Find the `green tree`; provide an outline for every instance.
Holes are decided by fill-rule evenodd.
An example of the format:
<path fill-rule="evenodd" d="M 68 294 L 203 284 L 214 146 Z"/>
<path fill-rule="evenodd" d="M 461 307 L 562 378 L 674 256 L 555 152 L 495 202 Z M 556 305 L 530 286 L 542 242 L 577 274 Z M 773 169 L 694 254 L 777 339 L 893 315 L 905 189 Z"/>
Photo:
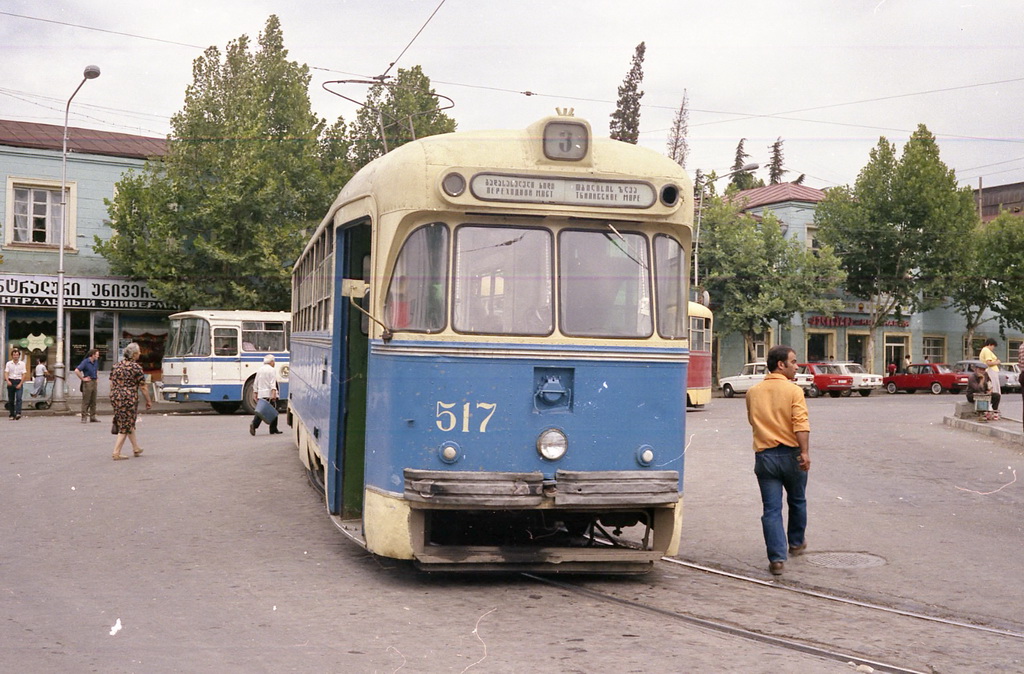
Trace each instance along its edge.
<path fill-rule="evenodd" d="M 760 181 L 750 172 L 739 171 L 748 163 L 747 161 L 751 156 L 744 148 L 746 138 L 741 138 L 737 146 L 733 163 L 731 170 L 734 172 L 729 184 L 739 190 L 744 190 L 756 187 L 763 186 L 763 181 Z"/>
<path fill-rule="evenodd" d="M 838 259 L 827 246 L 814 253 L 798 241 L 784 239 L 777 217 L 769 211 L 759 221 L 739 211 L 737 205 L 725 199 L 714 197 L 706 201 L 701 235 L 702 285 L 709 293 L 718 331 L 722 334 L 738 333 L 743 334 L 747 358 L 752 357 L 755 337 L 768 331 L 773 323 L 786 323 L 798 312 L 818 312 L 829 315 L 842 308 L 842 302 L 835 296 L 845 277 Z"/>
<path fill-rule="evenodd" d="M 962 249 L 976 221 L 970 189 L 957 189 L 955 174 L 940 161 L 937 143 L 924 125 L 919 125 L 897 161 L 895 146 L 883 137 L 869 155 L 869 162 L 861 171 L 853 188 L 847 186 L 831 189 L 816 210 L 815 221 L 819 229 L 819 240 L 834 247 L 847 273 L 846 289 L 854 296 L 869 300 L 869 367 L 873 367 L 874 349 L 878 328 L 893 316 L 902 317 L 905 312 L 918 312 L 939 306 L 954 281 L 961 263 Z"/>
<path fill-rule="evenodd" d="M 667 155 L 683 168 L 687 167 L 686 162 L 689 151 L 688 139 L 688 123 L 689 115 L 687 91 L 684 89 L 683 97 L 679 108 L 674 116 L 667 143 Z"/>
<path fill-rule="evenodd" d="M 610 130 L 610 138 L 634 144 L 638 142 L 641 107 L 640 102 L 644 94 L 640 89 L 643 78 L 643 63 L 645 52 L 645 43 L 641 42 L 635 49 L 631 67 L 618 91 L 617 109 L 611 114 Z"/>
<path fill-rule="evenodd" d="M 774 185 L 781 183 L 784 176 L 788 171 L 784 169 L 783 144 L 781 137 L 778 137 L 776 141 L 770 147 L 771 154 L 769 162 L 769 184 Z"/>
<path fill-rule="evenodd" d="M 372 85 L 368 92 L 365 103 L 358 113 L 349 135 L 350 162 L 356 167 L 360 167 L 391 150 L 413 140 L 442 133 L 455 132 L 456 124 L 453 119 L 441 111 L 437 95 L 419 65 L 407 70 L 400 68 L 394 81 Z"/>
<path fill-rule="evenodd" d="M 966 330 L 965 342 L 971 345 L 977 328 L 990 321 L 997 321 L 1001 330 L 1007 327 L 1024 328 L 1024 262 L 1019 253 L 1024 249 L 1024 218 L 1004 212 L 990 222 L 977 225 L 973 233 L 961 246 L 962 264 L 948 291 L 949 305 L 964 317 Z"/>
<path fill-rule="evenodd" d="M 96 240 L 95 248 L 109 261 L 113 272 L 145 280 L 156 296 L 174 306 L 261 309 L 285 309 L 290 305 L 289 268 L 304 244 L 305 231 L 317 224 L 336 189 L 325 181 L 320 162 L 320 136 L 324 123 L 311 112 L 308 94 L 310 76 L 306 66 L 288 60 L 278 17 L 270 16 L 253 52 L 245 35 L 230 43 L 222 58 L 218 48 L 210 47 L 193 64 L 193 83 L 187 88 L 183 110 L 173 116 L 168 155 L 163 160 L 149 163 L 141 174 L 130 176 L 118 183 L 116 197 L 108 205 L 114 234 L 107 242 Z"/>

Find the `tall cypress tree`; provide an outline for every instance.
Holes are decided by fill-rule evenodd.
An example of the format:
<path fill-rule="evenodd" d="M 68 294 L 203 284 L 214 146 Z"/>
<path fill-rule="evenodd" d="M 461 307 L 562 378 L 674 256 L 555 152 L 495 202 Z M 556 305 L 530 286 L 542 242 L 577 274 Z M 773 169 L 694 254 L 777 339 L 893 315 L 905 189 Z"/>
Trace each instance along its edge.
<path fill-rule="evenodd" d="M 770 147 L 771 155 L 769 165 L 769 183 L 773 185 L 781 183 L 784 175 L 788 171 L 784 169 L 783 149 L 782 148 L 783 142 L 780 136 Z"/>
<path fill-rule="evenodd" d="M 643 71 L 642 67 L 645 53 L 645 43 L 641 42 L 635 49 L 631 67 L 618 91 L 617 110 L 611 115 L 610 130 L 611 138 L 634 144 L 638 142 L 640 115 L 640 101 L 644 94 L 640 89 L 643 77 Z"/>
<path fill-rule="evenodd" d="M 670 131 L 667 146 L 667 155 L 683 168 L 685 168 L 689 149 L 687 137 L 688 133 L 688 120 L 689 116 L 687 91 L 685 89 L 679 109 L 676 111 Z"/>

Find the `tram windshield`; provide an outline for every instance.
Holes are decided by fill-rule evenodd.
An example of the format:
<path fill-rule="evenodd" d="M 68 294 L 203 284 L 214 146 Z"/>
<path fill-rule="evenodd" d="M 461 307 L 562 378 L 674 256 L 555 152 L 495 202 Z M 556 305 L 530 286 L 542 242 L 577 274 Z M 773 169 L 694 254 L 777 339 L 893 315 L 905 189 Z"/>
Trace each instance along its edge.
<path fill-rule="evenodd" d="M 643 338 L 652 334 L 650 268 L 646 238 L 636 233 L 605 232 L 566 230 L 559 235 L 560 298 L 562 331 L 570 335 L 604 337 Z"/>
<path fill-rule="evenodd" d="M 456 230 L 455 244 L 454 303 L 453 326 L 458 332 L 495 334 L 548 335 L 553 331 L 552 290 L 552 238 L 549 230 L 465 225 Z"/>

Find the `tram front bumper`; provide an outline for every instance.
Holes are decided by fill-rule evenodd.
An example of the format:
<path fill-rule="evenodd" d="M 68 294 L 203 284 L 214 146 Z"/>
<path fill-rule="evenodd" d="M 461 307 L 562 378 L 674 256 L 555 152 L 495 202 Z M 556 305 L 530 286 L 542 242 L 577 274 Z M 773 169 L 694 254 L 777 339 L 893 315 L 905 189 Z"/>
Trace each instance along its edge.
<path fill-rule="evenodd" d="M 541 473 L 405 470 L 404 499 L 409 506 L 413 557 L 419 566 L 433 570 L 536 571 L 559 572 L 638 573 L 647 572 L 658 558 L 677 552 L 681 519 L 681 496 L 677 471 L 557 471 L 554 480 L 545 481 Z M 616 528 L 616 534 L 603 540 L 618 539 L 618 529 L 640 524 L 641 541 L 626 542 L 628 536 L 610 544 L 595 544 L 594 529 Z"/>

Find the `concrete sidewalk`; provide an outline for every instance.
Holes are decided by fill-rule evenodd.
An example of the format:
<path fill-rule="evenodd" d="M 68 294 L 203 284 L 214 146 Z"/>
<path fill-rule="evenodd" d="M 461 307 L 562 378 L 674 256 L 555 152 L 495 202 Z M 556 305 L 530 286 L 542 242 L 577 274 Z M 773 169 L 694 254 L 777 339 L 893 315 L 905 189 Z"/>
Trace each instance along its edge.
<path fill-rule="evenodd" d="M 190 402 L 186 403 L 166 402 L 155 398 L 151 409 L 145 410 L 144 399 L 140 396 L 139 414 L 217 414 L 207 402 Z M 22 417 L 63 416 L 79 416 L 81 412 L 81 397 L 75 397 L 66 401 L 67 410 L 58 410 L 55 404 L 45 409 L 36 409 L 37 400 L 26 395 L 23 399 L 22 412 Z M 113 413 L 109 397 L 97 397 L 97 417 L 111 417 Z M 6 411 L 7 400 L 3 402 Z"/>
<path fill-rule="evenodd" d="M 1004 416 L 1001 409 L 1001 418 L 997 421 L 988 421 L 959 418 L 953 415 L 943 417 L 944 425 L 985 435 L 1017 443 L 1024 441 L 1024 424 L 1021 419 L 1021 413 L 1014 413 L 1013 417 Z"/>

